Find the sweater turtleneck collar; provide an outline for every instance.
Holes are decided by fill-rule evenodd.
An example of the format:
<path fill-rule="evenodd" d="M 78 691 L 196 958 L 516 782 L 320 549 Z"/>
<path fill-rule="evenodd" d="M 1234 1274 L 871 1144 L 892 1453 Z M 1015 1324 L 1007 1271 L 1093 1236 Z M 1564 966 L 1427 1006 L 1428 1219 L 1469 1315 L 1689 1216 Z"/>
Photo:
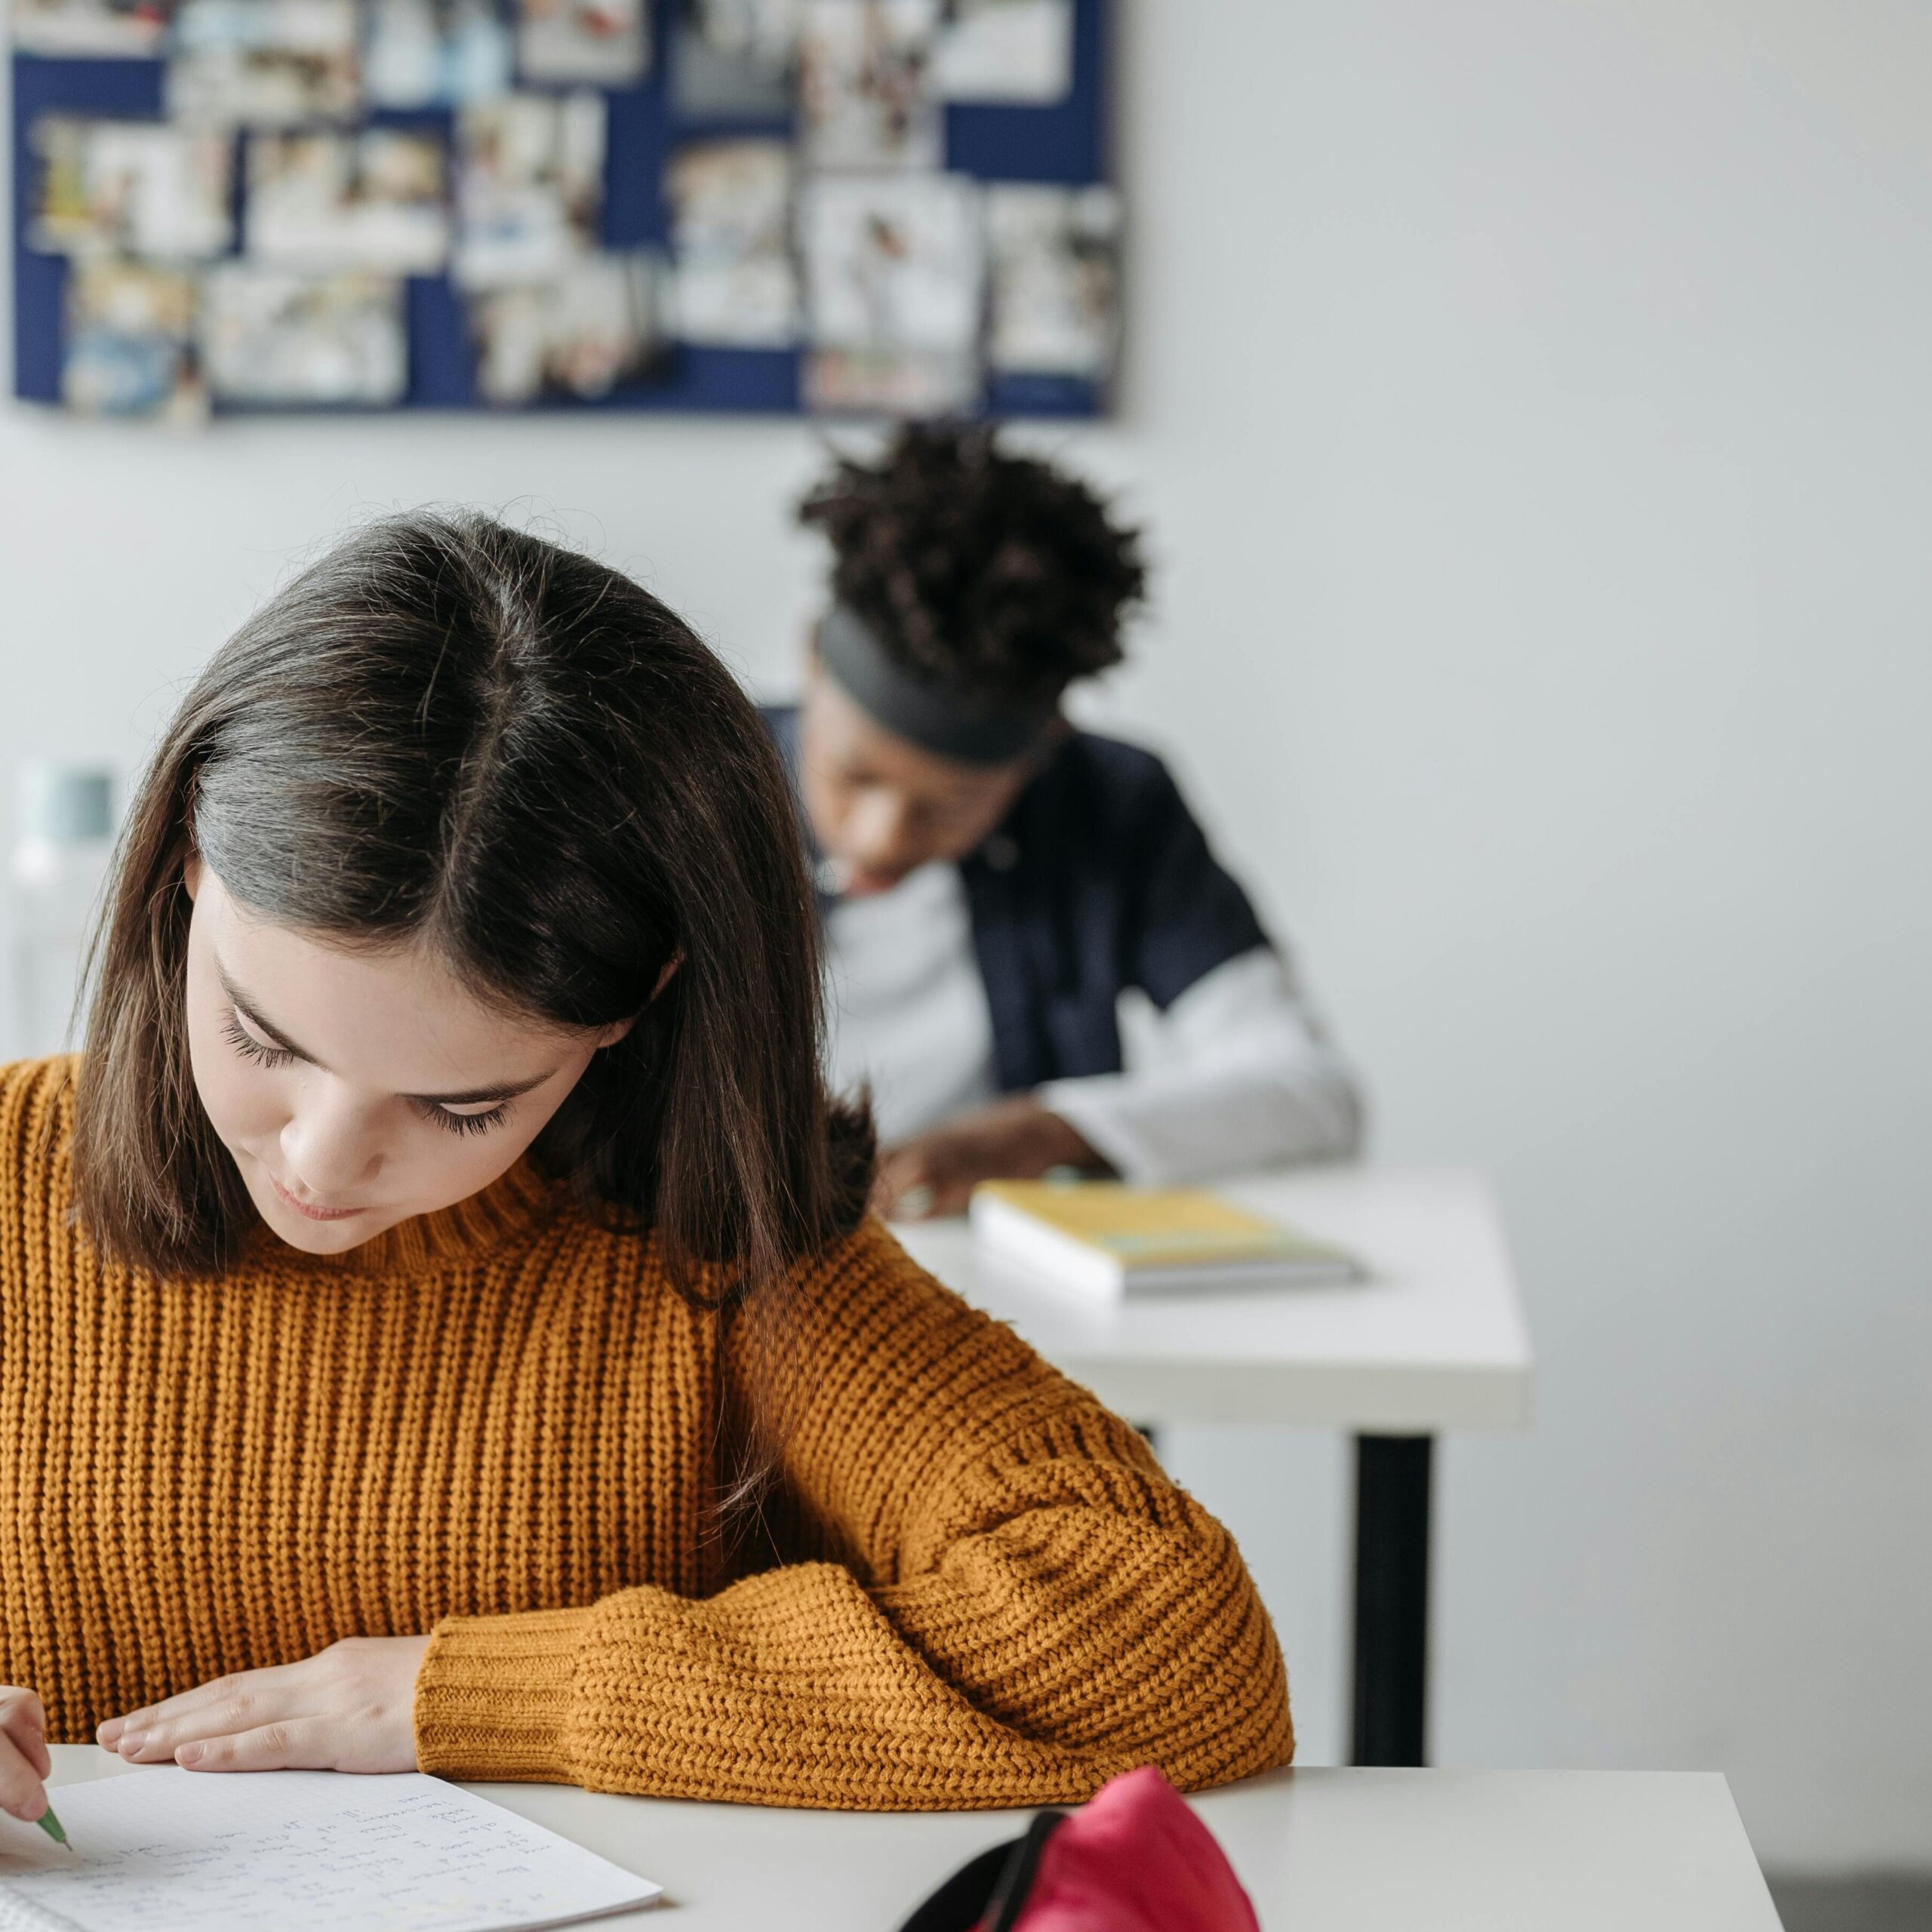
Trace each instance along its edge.
<path fill-rule="evenodd" d="M 443 1270 L 481 1259 L 512 1243 L 550 1217 L 565 1198 L 565 1189 L 542 1174 L 526 1156 L 487 1188 L 448 1208 L 409 1218 L 339 1256 L 310 1256 L 285 1243 L 264 1224 L 257 1224 L 246 1244 L 250 1258 L 307 1264 L 331 1274 L 348 1272 L 365 1275 L 411 1274 Z"/>

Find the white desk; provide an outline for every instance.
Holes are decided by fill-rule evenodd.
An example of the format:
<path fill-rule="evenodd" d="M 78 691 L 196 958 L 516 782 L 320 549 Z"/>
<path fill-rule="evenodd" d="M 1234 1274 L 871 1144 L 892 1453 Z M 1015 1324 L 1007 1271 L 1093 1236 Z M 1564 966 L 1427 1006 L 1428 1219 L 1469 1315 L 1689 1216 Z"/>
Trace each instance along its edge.
<path fill-rule="evenodd" d="M 977 1306 L 1011 1323 L 1041 1355 L 1139 1423 L 1253 1423 L 1346 1429 L 1356 1435 L 1354 1752 L 1356 1764 L 1420 1764 L 1424 1759 L 1432 1437 L 1442 1429 L 1521 1429 L 1531 1418 L 1534 1366 L 1530 1340 L 1499 1218 L 1484 1182 L 1470 1173 L 1339 1167 L 1230 1179 L 1217 1184 L 1230 1197 L 1353 1250 L 1370 1265 L 1368 1282 L 1334 1287 L 1256 1289 L 1102 1305 L 977 1257 L 964 1220 L 898 1224 L 894 1232 L 921 1265 Z"/>
<path fill-rule="evenodd" d="M 1228 1853 L 1269 1932 L 1779 1932 L 1779 1922 L 1723 1777 L 1715 1774 L 1469 1772 L 1391 1770 L 1309 1770 L 1272 1774 L 1194 1801 Z M 593 1922 L 642 1932 L 894 1932 L 911 1907 L 968 1857 L 1020 1829 L 1024 1814 L 870 1815 L 775 1810 L 614 1797 L 541 1786 L 496 1785 L 473 1789 L 665 1886 L 671 1908 Z M 140 1774 L 91 1746 L 54 1746 L 54 1785 L 93 1776 Z"/>
<path fill-rule="evenodd" d="M 1499 1219 L 1485 1183 L 1472 1173 L 1338 1167 L 1231 1179 L 1216 1184 L 1228 1197 L 1347 1247 L 1367 1261 L 1374 1278 L 1363 1284 L 1180 1295 L 1106 1306 L 979 1259 L 964 1219 L 895 1224 L 893 1232 L 918 1263 L 972 1302 L 1008 1321 L 1044 1356 L 1124 1415 L 1166 1423 L 1257 1423 L 1342 1428 L 1358 1434 L 1426 1434 L 1450 1428 L 1520 1429 L 1531 1420 L 1534 1367 L 1530 1340 Z"/>

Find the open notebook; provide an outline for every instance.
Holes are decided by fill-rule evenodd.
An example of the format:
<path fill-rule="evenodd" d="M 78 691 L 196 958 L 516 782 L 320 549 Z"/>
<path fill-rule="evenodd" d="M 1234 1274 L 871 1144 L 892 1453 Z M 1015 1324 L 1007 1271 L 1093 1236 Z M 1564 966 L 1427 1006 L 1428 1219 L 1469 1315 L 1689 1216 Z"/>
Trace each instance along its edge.
<path fill-rule="evenodd" d="M 54 1794 L 71 1849 L 57 1847 L 36 1828 L 0 1819 L 0 1932 L 516 1932 L 570 1924 L 655 1902 L 660 1888 L 514 1814 L 449 1784 L 417 1774 L 360 1777 L 310 1770 L 213 1776 L 165 1767 L 59 1788 Z"/>

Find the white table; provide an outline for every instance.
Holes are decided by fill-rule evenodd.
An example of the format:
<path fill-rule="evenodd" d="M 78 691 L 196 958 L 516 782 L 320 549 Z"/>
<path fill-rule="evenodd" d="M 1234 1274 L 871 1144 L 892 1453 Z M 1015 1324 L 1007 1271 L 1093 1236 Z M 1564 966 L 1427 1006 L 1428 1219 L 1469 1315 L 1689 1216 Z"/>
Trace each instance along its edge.
<path fill-rule="evenodd" d="M 921 1264 L 977 1305 L 1010 1322 L 1041 1355 L 1123 1414 L 1144 1423 L 1257 1423 L 1340 1428 L 1356 1436 L 1353 1761 L 1358 1764 L 1418 1764 L 1424 1761 L 1432 1437 L 1444 1429 L 1521 1429 L 1531 1418 L 1534 1358 L 1500 1222 L 1485 1183 L 1470 1172 L 1338 1167 L 1227 1179 L 1216 1184 L 1230 1198 L 1352 1249 L 1370 1265 L 1367 1282 L 1326 1288 L 1258 1288 L 1103 1305 L 978 1257 L 964 1220 L 897 1224 L 894 1231 Z"/>
<path fill-rule="evenodd" d="M 1779 1922 L 1723 1777 L 1717 1774 L 1539 1773 L 1318 1769 L 1274 1774 L 1193 1801 L 1229 1856 L 1267 1932 L 1779 1932 Z M 968 1857 L 1020 1829 L 1023 1813 L 866 1816 L 614 1797 L 539 1785 L 485 1785 L 472 1789 L 665 1886 L 669 1907 L 594 1922 L 641 1932 L 893 1932 L 915 1904 Z M 55 1746 L 54 1783 L 138 1771 L 91 1746 Z"/>

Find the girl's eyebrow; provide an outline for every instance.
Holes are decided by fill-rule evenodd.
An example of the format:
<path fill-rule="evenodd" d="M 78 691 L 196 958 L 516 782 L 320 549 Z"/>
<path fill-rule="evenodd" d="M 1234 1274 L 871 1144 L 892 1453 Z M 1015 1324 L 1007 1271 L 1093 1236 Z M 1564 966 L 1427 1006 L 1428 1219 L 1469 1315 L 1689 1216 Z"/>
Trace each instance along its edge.
<path fill-rule="evenodd" d="M 521 1097 L 552 1078 L 557 1070 L 554 1068 L 525 1080 L 498 1083 L 463 1092 L 407 1095 L 403 1097 L 426 1105 L 454 1106 L 500 1103 Z M 235 1009 L 282 1051 L 328 1071 L 324 1063 L 266 1019 L 254 998 L 238 986 L 217 960 L 216 970 L 225 995 Z"/>

